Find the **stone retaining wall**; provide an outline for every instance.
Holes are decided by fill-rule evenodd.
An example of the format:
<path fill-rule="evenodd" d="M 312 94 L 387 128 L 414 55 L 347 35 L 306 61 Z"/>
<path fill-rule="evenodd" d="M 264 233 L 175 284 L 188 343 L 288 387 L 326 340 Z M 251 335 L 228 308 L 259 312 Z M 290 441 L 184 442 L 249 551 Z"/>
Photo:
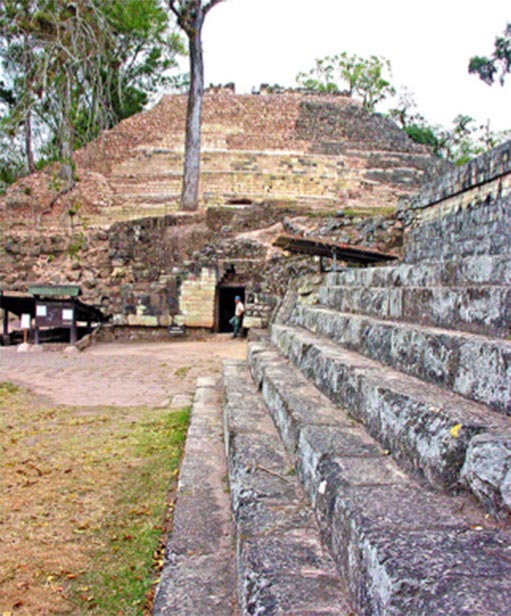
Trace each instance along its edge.
<path fill-rule="evenodd" d="M 491 255 L 511 252 L 511 235 L 509 231 L 511 220 L 511 145 L 510 141 L 426 185 L 408 202 L 401 208 L 401 215 L 405 223 L 406 246 L 405 259 L 409 262 L 482 254 Z"/>

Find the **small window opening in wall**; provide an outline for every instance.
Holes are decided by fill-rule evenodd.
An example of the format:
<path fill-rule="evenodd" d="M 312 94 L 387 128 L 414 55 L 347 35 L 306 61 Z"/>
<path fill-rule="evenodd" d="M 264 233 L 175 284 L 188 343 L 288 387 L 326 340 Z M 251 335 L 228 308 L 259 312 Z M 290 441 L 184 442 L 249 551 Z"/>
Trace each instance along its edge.
<path fill-rule="evenodd" d="M 237 198 L 229 199 L 227 202 L 228 205 L 253 205 L 253 200 L 246 198 L 239 197 L 241 198 Z"/>
<path fill-rule="evenodd" d="M 218 306 L 217 331 L 220 333 L 232 332 L 232 327 L 228 321 L 234 316 L 235 302 L 235 297 L 240 295 L 242 303 L 245 303 L 245 287 L 237 286 L 218 287 Z"/>

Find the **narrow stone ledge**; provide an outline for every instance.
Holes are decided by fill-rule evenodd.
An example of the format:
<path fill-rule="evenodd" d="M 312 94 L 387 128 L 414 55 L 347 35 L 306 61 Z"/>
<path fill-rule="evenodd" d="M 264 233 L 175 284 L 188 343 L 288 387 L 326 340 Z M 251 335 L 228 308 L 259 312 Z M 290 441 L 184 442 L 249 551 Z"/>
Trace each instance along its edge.
<path fill-rule="evenodd" d="M 234 532 L 230 514 L 230 505 L 225 483 L 226 471 L 225 455 L 222 439 L 222 412 L 219 386 L 216 380 L 206 377 L 198 380 L 180 475 L 174 518 L 173 530 L 168 541 L 161 579 L 156 593 L 153 612 L 154 616 L 189 616 L 197 614 L 207 614 L 213 616 L 237 615 L 235 560 L 233 545 Z"/>
<path fill-rule="evenodd" d="M 233 509 L 238 532 L 238 592 L 242 614 L 347 615 L 353 613 L 341 588 L 334 563 L 322 546 L 314 516 L 299 487 L 293 465 L 287 456 L 268 412 L 251 379 L 245 362 L 225 362 L 224 367 L 225 401 L 224 409 L 226 442 Z"/>

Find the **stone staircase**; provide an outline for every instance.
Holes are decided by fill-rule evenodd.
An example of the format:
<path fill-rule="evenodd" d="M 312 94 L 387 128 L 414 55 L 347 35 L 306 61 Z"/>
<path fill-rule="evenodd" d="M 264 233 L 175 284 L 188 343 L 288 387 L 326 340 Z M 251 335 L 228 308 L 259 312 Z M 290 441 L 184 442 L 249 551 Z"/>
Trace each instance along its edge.
<path fill-rule="evenodd" d="M 271 335 L 249 345 L 250 369 L 314 510 L 322 536 L 336 564 L 344 588 L 356 614 L 508 614 L 511 585 L 511 535 L 509 527 L 511 507 L 511 342 L 495 335 L 494 323 L 478 322 L 478 334 L 448 328 L 449 314 L 434 327 L 411 314 L 389 313 L 392 294 L 418 288 L 431 290 L 431 310 L 439 312 L 447 289 L 460 303 L 473 281 L 466 277 L 468 271 L 488 272 L 485 301 L 491 306 L 491 297 L 502 280 L 494 274 L 505 262 L 502 256 L 490 260 L 496 268 L 484 268 L 478 257 L 430 264 L 430 280 L 424 280 L 424 268 L 405 265 L 364 270 L 349 270 L 329 275 L 319 294 L 322 304 L 297 306 L 285 323 L 273 323 Z M 354 296 L 359 288 L 378 295 L 379 302 L 365 302 L 360 298 L 347 305 L 341 298 Z M 463 280 L 468 286 L 450 286 L 449 281 Z M 474 319 L 460 324 L 474 330 Z M 504 324 L 495 330 L 504 335 Z"/>
<path fill-rule="evenodd" d="M 427 187 L 419 195 L 420 211 L 407 219 L 409 243 L 403 264 L 332 272 L 326 276 L 314 302 L 303 303 L 291 290 L 269 332 L 253 333 L 247 361 L 224 364 L 224 430 L 236 549 L 239 608 L 242 614 L 483 615 L 510 614 L 511 580 L 511 357 L 510 323 L 511 237 L 506 231 L 511 204 L 511 143 L 486 157 L 486 168 L 479 160 L 439 182 L 446 189 L 441 200 L 432 197 L 442 189 Z M 494 241 L 481 244 L 472 238 L 481 232 L 478 220 L 492 231 Z M 428 233 L 435 241 L 421 241 Z"/>
<path fill-rule="evenodd" d="M 179 483 L 174 518 L 173 530 L 167 545 L 163 570 L 154 601 L 153 612 L 154 616 L 222 616 L 244 614 L 334 615 L 345 616 L 353 614 L 349 598 L 342 585 L 333 560 L 323 545 L 314 515 L 294 469 L 294 462 L 287 453 L 264 403 L 252 379 L 246 362 L 230 361 L 224 367 L 224 405 L 219 377 L 204 377 L 198 380 Z"/>

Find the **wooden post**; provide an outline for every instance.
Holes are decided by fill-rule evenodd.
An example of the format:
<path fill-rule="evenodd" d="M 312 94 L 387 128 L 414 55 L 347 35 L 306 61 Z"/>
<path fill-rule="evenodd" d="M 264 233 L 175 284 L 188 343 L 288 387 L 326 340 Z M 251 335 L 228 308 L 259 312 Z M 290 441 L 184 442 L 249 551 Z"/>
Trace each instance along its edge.
<path fill-rule="evenodd" d="M 4 308 L 3 313 L 3 334 L 4 336 L 8 336 L 8 324 L 9 326 L 8 312 L 6 308 Z"/>
<path fill-rule="evenodd" d="M 73 300 L 73 316 L 71 329 L 70 336 L 70 343 L 74 345 L 77 341 L 77 332 L 76 311 L 76 304 L 74 298 Z"/>

